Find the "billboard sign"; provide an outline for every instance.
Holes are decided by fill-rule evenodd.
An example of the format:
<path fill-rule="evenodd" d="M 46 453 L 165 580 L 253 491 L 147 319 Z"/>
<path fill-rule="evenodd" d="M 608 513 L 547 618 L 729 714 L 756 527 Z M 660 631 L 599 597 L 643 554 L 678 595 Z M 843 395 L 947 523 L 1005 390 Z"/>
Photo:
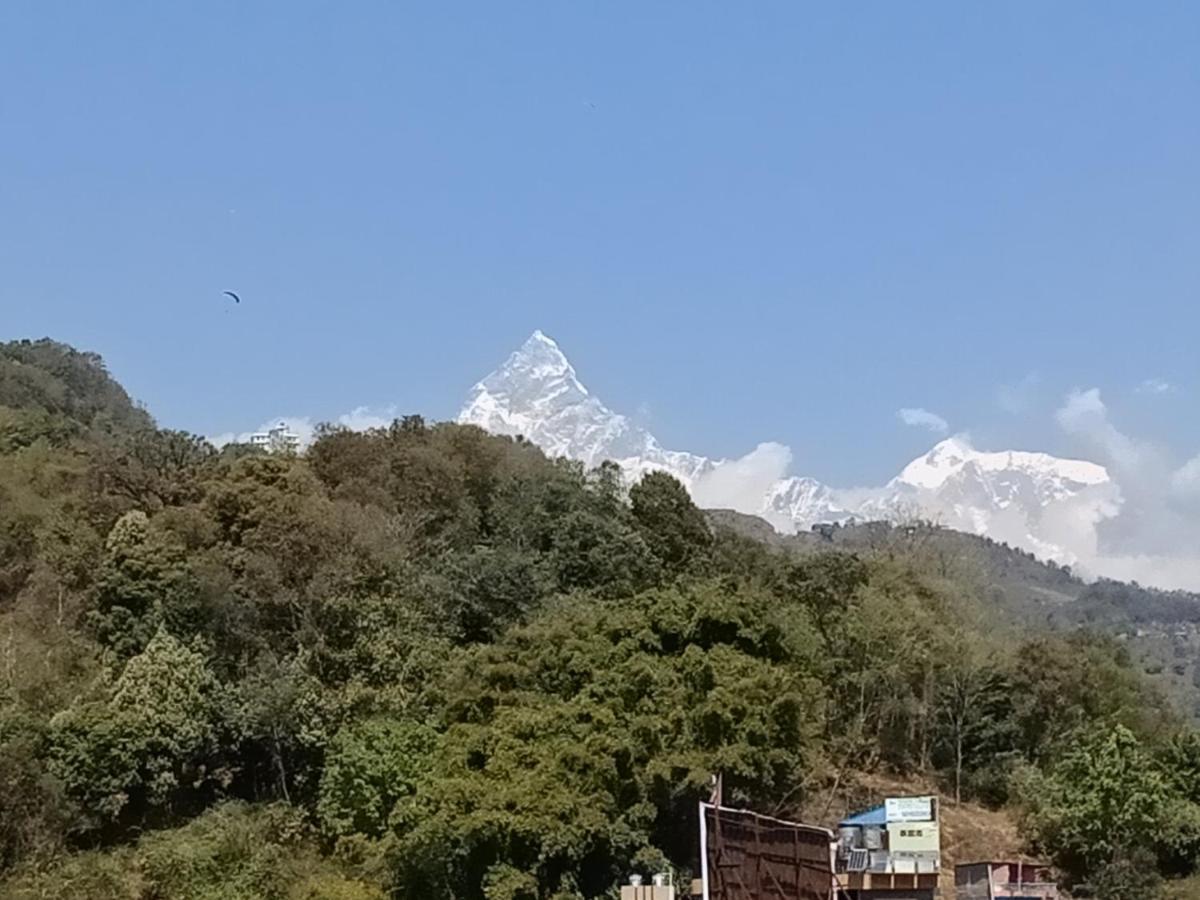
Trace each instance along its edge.
<path fill-rule="evenodd" d="M 826 829 L 778 819 L 752 812 L 706 803 L 700 803 L 701 871 L 704 900 L 830 900 L 833 894 L 833 833 Z"/>
<path fill-rule="evenodd" d="M 885 811 L 887 823 L 929 822 L 934 820 L 934 802 L 932 796 L 917 797 L 889 798 L 885 800 Z"/>

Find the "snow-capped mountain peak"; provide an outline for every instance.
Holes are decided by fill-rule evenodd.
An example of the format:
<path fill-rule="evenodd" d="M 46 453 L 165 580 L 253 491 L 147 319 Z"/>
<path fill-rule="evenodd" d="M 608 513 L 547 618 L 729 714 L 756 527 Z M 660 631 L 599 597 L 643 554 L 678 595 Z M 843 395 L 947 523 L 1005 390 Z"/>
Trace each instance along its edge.
<path fill-rule="evenodd" d="M 917 487 L 935 488 L 941 485 L 946 479 L 959 471 L 966 463 L 977 455 L 963 437 L 955 436 L 944 440 L 935 445 L 927 454 L 912 461 L 900 473 L 898 480 Z"/>
<path fill-rule="evenodd" d="M 734 506 L 738 511 L 761 515 L 782 531 L 805 529 L 819 522 L 922 516 L 961 530 L 989 534 L 1066 563 L 1075 560 L 1049 536 L 1054 518 L 1046 513 L 1058 504 L 1083 499 L 1098 519 L 1113 515 L 1121 500 L 1105 469 L 1091 462 L 1053 457 L 1042 452 L 975 450 L 966 434 L 948 438 L 909 464 L 884 488 L 839 490 L 807 477 L 783 476 L 781 469 L 770 469 L 765 479 L 753 452 L 739 461 L 718 460 L 663 448 L 650 432 L 605 406 L 579 382 L 575 370 L 555 342 L 538 330 L 497 370 L 475 385 L 458 420 L 501 434 L 523 435 L 553 456 L 567 456 L 592 467 L 608 459 L 618 463 L 631 481 L 652 470 L 666 470 L 680 479 L 700 502 Z M 779 459 L 780 453 L 760 455 L 760 459 Z"/>
<path fill-rule="evenodd" d="M 779 480 L 768 489 L 759 513 L 779 530 L 787 532 L 819 522 L 831 522 L 846 519 L 852 515 L 851 510 L 845 508 L 830 487 L 813 478 L 792 476 Z"/>
<path fill-rule="evenodd" d="M 1108 475 L 1104 467 L 1087 461 L 1057 458 L 1045 453 L 1019 451 L 983 452 L 975 450 L 964 435 L 942 440 L 925 455 L 914 460 L 905 467 L 895 481 L 901 484 L 936 491 L 970 466 L 982 473 L 1021 473 L 1036 479 L 1053 482 L 1063 490 L 1108 482 Z"/>
<path fill-rule="evenodd" d="M 711 464 L 705 458 L 664 450 L 651 434 L 622 415 L 612 411 L 590 393 L 578 379 L 575 370 L 554 341 L 538 329 L 497 370 L 472 387 L 471 395 L 457 421 L 477 425 L 494 433 L 525 436 L 551 455 L 579 459 L 591 468 L 606 460 L 614 460 L 634 476 L 655 469 L 669 470 L 690 486 L 693 479 Z"/>
<path fill-rule="evenodd" d="M 522 346 L 510 356 L 508 360 L 497 374 L 510 381 L 517 377 L 535 380 L 565 379 L 573 382 L 573 386 L 587 394 L 582 385 L 577 380 L 575 371 L 555 341 L 547 336 L 540 330 L 535 330 Z"/>

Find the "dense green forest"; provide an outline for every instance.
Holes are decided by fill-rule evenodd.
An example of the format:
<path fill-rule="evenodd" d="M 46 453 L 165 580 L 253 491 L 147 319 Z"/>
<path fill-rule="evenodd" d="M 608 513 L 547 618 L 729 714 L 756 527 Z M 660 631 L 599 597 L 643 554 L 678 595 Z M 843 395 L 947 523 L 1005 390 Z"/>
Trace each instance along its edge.
<path fill-rule="evenodd" d="M 878 545 L 793 546 L 748 536 L 697 509 L 679 482 L 655 473 L 626 489 L 616 469 L 550 460 L 528 443 L 410 416 L 367 434 L 327 428 L 302 456 L 276 456 L 157 428 L 91 356 L 42 340 L 0 345 L 0 896 L 19 898 L 440 898 L 518 900 L 610 897 L 628 872 L 694 868 L 696 805 L 714 772 L 723 772 L 727 800 L 779 815 L 837 807 L 859 774 L 879 771 L 936 778 L 949 797 L 1013 809 L 1033 850 L 1051 857 L 1082 896 L 1146 899 L 1195 868 L 1200 847 L 1200 741 L 1108 635 L 1014 618 L 996 603 L 989 568 L 948 563 L 941 546 L 903 529 Z"/>

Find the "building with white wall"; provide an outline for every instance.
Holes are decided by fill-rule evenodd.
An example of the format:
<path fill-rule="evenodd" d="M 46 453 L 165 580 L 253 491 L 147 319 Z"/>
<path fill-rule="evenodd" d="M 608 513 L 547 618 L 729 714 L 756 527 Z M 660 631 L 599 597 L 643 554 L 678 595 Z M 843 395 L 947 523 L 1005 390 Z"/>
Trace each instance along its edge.
<path fill-rule="evenodd" d="M 279 425 L 264 432 L 253 433 L 250 437 L 249 443 L 253 446 L 258 447 L 272 453 L 298 452 L 300 445 L 300 439 L 298 435 L 290 431 L 285 422 L 280 422 Z"/>

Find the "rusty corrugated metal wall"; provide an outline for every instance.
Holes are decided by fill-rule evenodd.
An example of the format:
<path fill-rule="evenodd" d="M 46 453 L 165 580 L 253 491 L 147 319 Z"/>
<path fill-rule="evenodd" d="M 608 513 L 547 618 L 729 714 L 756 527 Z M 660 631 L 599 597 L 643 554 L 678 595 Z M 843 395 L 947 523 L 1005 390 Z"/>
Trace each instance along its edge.
<path fill-rule="evenodd" d="M 833 874 L 831 868 L 831 833 L 822 828 L 787 822 L 747 811 L 705 804 L 703 808 L 708 900 L 828 900 L 832 897 Z"/>

